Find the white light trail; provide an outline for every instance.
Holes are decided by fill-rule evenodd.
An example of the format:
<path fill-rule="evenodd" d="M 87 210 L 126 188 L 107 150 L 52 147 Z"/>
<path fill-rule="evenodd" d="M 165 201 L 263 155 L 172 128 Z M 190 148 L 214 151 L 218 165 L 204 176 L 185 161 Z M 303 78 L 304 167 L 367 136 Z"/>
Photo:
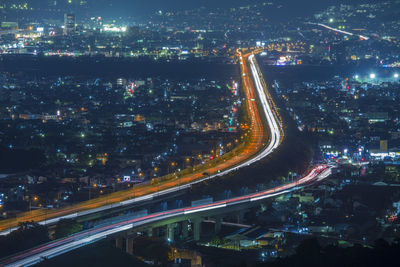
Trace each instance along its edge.
<path fill-rule="evenodd" d="M 215 209 L 226 207 L 226 204 L 224 204 L 215 206 L 214 205 L 207 207 L 198 209 L 188 210 L 185 211 L 184 214 L 198 213 L 199 212 Z"/>
<path fill-rule="evenodd" d="M 366 36 L 361 35 L 357 35 L 353 33 L 337 29 L 324 24 L 319 23 L 315 24 L 318 25 L 327 29 L 344 34 L 352 36 L 357 36 L 361 39 L 364 40 L 369 40 L 370 38 Z M 312 24 L 314 24 L 313 22 Z"/>
<path fill-rule="evenodd" d="M 50 258 L 78 248 L 106 237 L 112 234 L 124 231 L 139 226 L 183 215 L 198 213 L 222 208 L 233 205 L 238 205 L 250 201 L 255 201 L 275 196 L 296 190 L 314 181 L 321 180 L 330 175 L 330 168 L 326 166 L 320 166 L 315 168 L 306 176 L 294 183 L 292 183 L 262 192 L 205 205 L 174 210 L 157 213 L 112 224 L 106 225 L 79 233 L 61 240 L 57 240 L 39 247 L 14 256 L 0 263 L 0 265 L 11 266 L 29 266 L 41 261 L 44 256 Z M 255 157 L 235 167 L 212 176 L 202 179 L 203 181 L 209 179 L 222 175 L 260 160 L 271 154 L 280 144 L 283 132 L 277 116 L 273 111 L 274 109 L 272 100 L 265 86 L 261 79 L 262 75 L 256 63 L 254 55 L 251 55 L 249 61 L 257 92 L 259 96 L 262 108 L 268 122 L 270 133 L 270 144 L 265 148 Z M 190 185 L 201 181 L 197 181 L 189 184 L 166 190 L 168 193 L 180 190 L 184 187 L 190 187 Z M 114 206 L 130 204 L 136 200 L 130 200 L 114 204 Z M 143 197 L 144 199 L 148 199 L 163 193 L 161 192 Z M 101 207 L 102 211 L 108 207 Z M 79 214 L 72 214 L 77 216 Z"/>
<path fill-rule="evenodd" d="M 294 191 L 311 183 L 324 179 L 330 175 L 332 167 L 321 166 L 314 169 L 307 175 L 296 182 L 274 188 L 266 191 L 235 198 L 210 204 L 174 210 L 152 214 L 145 216 L 103 226 L 82 232 L 69 237 L 51 242 L 44 245 L 27 251 L 12 257 L 0 263 L 3 266 L 29 266 L 40 262 L 44 257 L 48 258 L 52 258 L 78 248 L 105 238 L 113 234 L 151 223 L 168 219 L 179 216 L 213 210 L 227 207 L 227 204 L 232 205 L 237 205 L 241 204 L 245 201 L 256 201 L 276 196 Z"/>
<path fill-rule="evenodd" d="M 94 209 L 68 215 L 68 218 L 75 218 L 86 215 L 115 208 L 116 207 L 129 205 L 143 201 L 150 200 L 156 197 L 191 188 L 192 185 L 196 184 L 225 175 L 242 168 L 250 165 L 268 156 L 280 145 L 283 132 L 282 127 L 275 114 L 273 111 L 274 107 L 271 106 L 273 102 L 267 89 L 263 84 L 261 80 L 263 75 L 259 69 L 254 55 L 249 56 L 249 61 L 257 93 L 259 97 L 264 115 L 266 117 L 270 133 L 270 141 L 268 146 L 263 148 L 263 150 L 254 157 L 235 166 L 210 176 L 182 185 L 144 196 L 101 207 Z M 62 216 L 54 219 L 38 222 L 41 224 L 46 225 L 58 222 L 60 220 L 65 218 L 67 216 Z M 17 229 L 17 227 L 5 230 L 0 233 L 0 235 L 4 235 L 8 234 L 12 231 Z M 243 59 L 242 55 L 240 58 Z"/>

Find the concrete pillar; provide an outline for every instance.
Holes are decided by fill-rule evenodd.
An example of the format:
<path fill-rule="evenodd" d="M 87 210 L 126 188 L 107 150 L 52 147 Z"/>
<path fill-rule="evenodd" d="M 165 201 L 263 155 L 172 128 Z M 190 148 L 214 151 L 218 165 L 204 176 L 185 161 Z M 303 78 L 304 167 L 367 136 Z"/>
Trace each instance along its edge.
<path fill-rule="evenodd" d="M 238 224 L 242 224 L 244 220 L 245 211 L 240 210 L 236 215 L 237 217 L 237 222 Z"/>
<path fill-rule="evenodd" d="M 153 230 L 154 229 L 151 228 L 147 229 L 147 235 L 148 237 L 152 237 L 153 235 Z"/>
<path fill-rule="evenodd" d="M 193 221 L 193 233 L 194 239 L 195 241 L 199 241 L 200 240 L 201 232 L 201 228 L 202 218 L 195 218 Z"/>
<path fill-rule="evenodd" d="M 218 216 L 215 218 L 215 232 L 216 234 L 220 232 L 221 231 L 222 217 Z"/>
<path fill-rule="evenodd" d="M 169 224 L 167 225 L 166 234 L 167 240 L 170 242 L 174 242 L 175 226 L 174 224 Z"/>
<path fill-rule="evenodd" d="M 160 228 L 155 227 L 157 228 L 152 228 L 152 236 L 156 238 L 158 238 L 160 236 L 159 229 Z"/>
<path fill-rule="evenodd" d="M 189 224 L 187 220 L 186 220 L 181 223 L 182 227 L 182 238 L 184 239 L 188 238 L 189 233 L 188 232 L 188 228 Z"/>
<path fill-rule="evenodd" d="M 121 237 L 117 237 L 115 240 L 115 244 L 116 248 L 123 249 L 123 238 Z"/>
<path fill-rule="evenodd" d="M 129 253 L 127 254 L 133 255 L 133 240 L 134 242 L 133 238 L 131 238 L 127 237 L 126 240 L 126 253 Z"/>

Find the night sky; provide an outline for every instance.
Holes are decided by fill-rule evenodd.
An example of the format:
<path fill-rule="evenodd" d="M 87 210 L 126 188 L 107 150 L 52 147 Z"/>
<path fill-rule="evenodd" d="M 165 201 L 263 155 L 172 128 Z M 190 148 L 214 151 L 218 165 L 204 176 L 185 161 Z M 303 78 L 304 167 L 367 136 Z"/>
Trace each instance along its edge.
<path fill-rule="evenodd" d="M 297 14 L 302 15 L 308 15 L 318 10 L 325 8 L 330 5 L 341 3 L 348 4 L 364 2 L 368 2 L 368 0 L 290 0 L 133 0 L 135 1 L 127 0 L 96 0 L 97 3 L 101 2 L 106 3 L 107 9 L 106 13 L 114 13 L 111 15 L 141 15 L 154 12 L 158 10 L 178 10 L 187 9 L 204 6 L 209 7 L 231 7 L 244 6 L 248 4 L 257 3 L 269 2 L 271 1 L 284 6 L 288 14 L 293 15 Z M 103 5 L 98 6 L 105 11 Z M 112 14 L 104 14 L 108 16 Z"/>
<path fill-rule="evenodd" d="M 173 9 L 184 9 L 202 6 L 213 7 L 224 7 L 237 6 L 255 3 L 271 2 L 287 4 L 294 9 L 297 9 L 305 12 L 311 8 L 319 7 L 323 7 L 334 4 L 341 3 L 352 3 L 367 2 L 369 1 L 355 0 L 300 0 L 302 1 L 296 0 L 137 0 L 133 1 L 125 0 L 112 0 L 111 2 L 115 6 L 122 6 L 135 7 L 141 10 Z"/>

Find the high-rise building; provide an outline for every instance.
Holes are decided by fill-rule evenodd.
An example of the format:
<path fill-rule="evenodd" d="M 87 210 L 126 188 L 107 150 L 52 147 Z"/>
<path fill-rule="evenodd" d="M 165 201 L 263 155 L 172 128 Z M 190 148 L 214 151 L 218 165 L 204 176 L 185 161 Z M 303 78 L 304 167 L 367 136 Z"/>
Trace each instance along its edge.
<path fill-rule="evenodd" d="M 346 58 L 347 54 L 346 52 L 347 48 L 346 44 L 343 42 L 339 43 L 333 43 L 330 47 L 330 54 L 331 60 L 335 61 L 336 63 L 341 65 L 346 64 L 347 60 Z"/>
<path fill-rule="evenodd" d="M 380 150 L 383 152 L 388 152 L 388 140 L 380 140 Z"/>
<path fill-rule="evenodd" d="M 118 78 L 117 81 L 117 85 L 122 87 L 127 85 L 127 80 L 124 78 Z"/>
<path fill-rule="evenodd" d="M 76 28 L 75 27 L 75 14 L 64 14 L 64 35 L 69 35 L 75 33 Z"/>

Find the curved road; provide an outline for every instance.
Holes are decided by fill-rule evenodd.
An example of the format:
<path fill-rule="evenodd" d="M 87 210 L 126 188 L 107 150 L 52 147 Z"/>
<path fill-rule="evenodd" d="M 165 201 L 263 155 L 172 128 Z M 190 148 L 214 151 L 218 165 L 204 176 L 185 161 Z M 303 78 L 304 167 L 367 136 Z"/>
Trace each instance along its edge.
<path fill-rule="evenodd" d="M 190 187 L 194 184 L 210 179 L 227 174 L 240 168 L 247 166 L 264 158 L 273 152 L 280 144 L 284 137 L 283 133 L 282 122 L 279 117 L 278 113 L 256 61 L 254 54 L 251 53 L 244 55 L 238 52 L 240 63 L 249 116 L 251 120 L 251 135 L 248 144 L 239 155 L 235 155 L 225 160 L 217 165 L 174 180 L 163 182 L 157 185 L 151 185 L 139 186 L 133 189 L 114 193 L 104 197 L 94 199 L 61 209 L 53 210 L 42 209 L 24 213 L 15 218 L 0 221 L 0 235 L 4 235 L 17 228 L 18 223 L 24 221 L 34 221 L 44 224 L 48 224 L 56 222 L 64 218 L 73 218 L 101 211 L 150 199 L 154 197 L 185 189 Z M 267 135 L 262 122 L 256 101 L 257 95 L 260 101 L 263 115 L 266 117 L 269 129 L 269 135 L 268 146 L 265 145 Z M 251 69 L 252 76 L 251 77 L 247 64 L 247 58 Z M 205 172 L 212 175 L 204 178 L 203 172 Z"/>
<path fill-rule="evenodd" d="M 324 165 L 316 167 L 308 174 L 297 181 L 265 191 L 221 201 L 218 201 L 211 204 L 195 206 L 156 213 L 116 223 L 111 223 L 108 225 L 102 226 L 75 234 L 66 238 L 53 241 L 46 244 L 10 257 L 0 262 L 0 266 L 29 266 L 38 263 L 44 258 L 51 258 L 100 240 L 116 233 L 125 231 L 157 221 L 160 221 L 179 216 L 222 208 L 229 206 L 243 204 L 247 202 L 251 202 L 261 200 L 294 191 L 326 178 L 331 174 L 331 167 Z"/>
<path fill-rule="evenodd" d="M 321 23 L 309 23 L 311 24 L 320 26 L 329 30 L 334 31 L 338 33 L 341 33 L 347 35 L 353 36 L 357 36 L 362 40 L 367 40 L 371 39 L 367 36 L 356 34 L 349 32 L 345 31 L 335 28 L 329 26 Z"/>

